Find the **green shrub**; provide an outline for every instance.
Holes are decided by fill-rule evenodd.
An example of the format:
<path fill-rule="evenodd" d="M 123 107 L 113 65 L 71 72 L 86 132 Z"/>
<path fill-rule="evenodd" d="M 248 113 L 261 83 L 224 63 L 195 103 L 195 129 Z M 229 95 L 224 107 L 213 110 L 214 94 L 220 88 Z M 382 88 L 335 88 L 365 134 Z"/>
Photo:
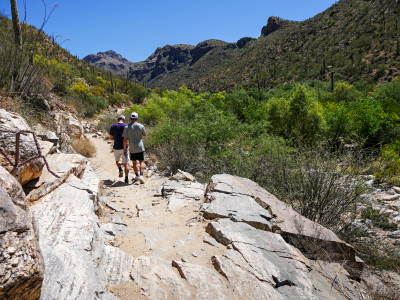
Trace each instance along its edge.
<path fill-rule="evenodd" d="M 372 221 L 373 225 L 382 229 L 386 230 L 393 231 L 397 230 L 398 226 L 394 223 L 390 223 L 388 218 L 382 214 L 381 214 L 379 210 L 373 209 L 371 205 L 370 205 L 366 207 L 366 208 L 361 214 L 361 218 L 365 220 L 368 219 Z"/>
<path fill-rule="evenodd" d="M 393 99 L 397 101 L 400 105 L 400 79 L 396 79 L 379 87 L 374 96 L 378 99 Z"/>
<path fill-rule="evenodd" d="M 392 184 L 399 185 L 400 183 L 400 141 L 398 140 L 382 147 L 380 156 L 377 163 L 377 168 L 378 170 L 374 173 L 376 182 L 384 182 Z"/>

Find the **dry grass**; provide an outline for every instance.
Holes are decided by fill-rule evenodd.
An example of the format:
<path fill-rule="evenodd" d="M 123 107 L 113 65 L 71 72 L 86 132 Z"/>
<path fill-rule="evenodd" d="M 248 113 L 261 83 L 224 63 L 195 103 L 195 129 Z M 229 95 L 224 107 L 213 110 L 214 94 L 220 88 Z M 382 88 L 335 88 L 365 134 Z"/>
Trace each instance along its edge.
<path fill-rule="evenodd" d="M 84 137 L 82 138 L 76 139 L 72 141 L 71 145 L 72 147 L 77 153 L 86 157 L 93 157 L 96 155 L 96 151 L 97 152 L 95 147 L 90 140 Z"/>

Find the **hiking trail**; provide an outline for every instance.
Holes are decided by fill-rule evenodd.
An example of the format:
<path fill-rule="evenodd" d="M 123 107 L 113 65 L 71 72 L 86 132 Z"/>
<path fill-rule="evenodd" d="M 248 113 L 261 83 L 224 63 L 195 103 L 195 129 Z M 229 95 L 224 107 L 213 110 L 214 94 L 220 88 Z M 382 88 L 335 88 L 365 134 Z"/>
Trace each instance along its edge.
<path fill-rule="evenodd" d="M 146 169 L 144 173 L 145 184 L 133 183 L 134 172 L 130 161 L 129 184 L 124 183 L 124 177 L 118 177 L 118 171 L 112 151 L 112 141 L 107 141 L 102 138 L 89 138 L 97 150 L 97 154 L 90 161 L 98 177 L 105 182 L 103 196 L 107 197 L 107 203 L 118 206 L 124 212 L 118 212 L 106 207 L 104 213 L 99 218 L 101 224 L 108 223 L 114 218 L 122 217 L 122 223 L 126 224 L 126 229 L 117 234 L 111 244 L 120 248 L 135 259 L 142 255 L 159 257 L 169 260 L 184 261 L 214 269 L 210 260 L 213 255 L 221 255 L 226 251 L 226 247 L 218 243 L 211 245 L 203 241 L 211 239 L 204 229 L 208 222 L 202 221 L 199 212 L 201 201 L 195 201 L 182 208 L 171 211 L 168 210 L 168 200 L 160 196 L 160 190 L 168 178 Z M 147 299 L 142 293 L 141 288 L 132 280 L 126 283 L 108 286 L 110 292 L 122 299 Z M 175 274 L 179 275 L 178 269 Z"/>

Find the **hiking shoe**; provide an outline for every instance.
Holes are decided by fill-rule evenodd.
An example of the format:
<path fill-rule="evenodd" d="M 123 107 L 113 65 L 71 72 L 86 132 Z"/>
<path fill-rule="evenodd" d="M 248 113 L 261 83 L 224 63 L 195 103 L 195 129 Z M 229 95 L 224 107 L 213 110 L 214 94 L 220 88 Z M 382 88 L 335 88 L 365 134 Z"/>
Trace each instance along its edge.
<path fill-rule="evenodd" d="M 128 178 L 129 177 L 125 177 L 125 183 L 129 183 Z M 121 175 L 121 177 L 122 177 L 122 176 Z"/>
<path fill-rule="evenodd" d="M 139 180 L 141 184 L 144 184 L 145 182 L 143 176 L 136 177 L 138 178 L 138 182 Z"/>
<path fill-rule="evenodd" d="M 139 176 L 137 176 L 133 178 L 133 182 L 139 181 Z"/>
<path fill-rule="evenodd" d="M 123 171 L 121 167 L 119 167 L 119 177 L 123 177 Z"/>

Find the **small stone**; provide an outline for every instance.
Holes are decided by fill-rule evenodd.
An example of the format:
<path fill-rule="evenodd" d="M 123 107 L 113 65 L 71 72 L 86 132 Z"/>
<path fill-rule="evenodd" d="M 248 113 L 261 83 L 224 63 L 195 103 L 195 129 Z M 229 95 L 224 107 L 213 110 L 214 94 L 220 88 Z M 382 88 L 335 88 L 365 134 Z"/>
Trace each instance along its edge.
<path fill-rule="evenodd" d="M 161 203 L 160 200 L 156 199 L 153 199 L 152 204 L 152 206 L 155 206 L 160 204 Z"/>
<path fill-rule="evenodd" d="M 385 194 L 387 195 L 384 195 L 380 196 L 378 200 L 383 201 L 393 201 L 398 200 L 400 196 L 399 194 L 391 195 Z"/>
<path fill-rule="evenodd" d="M 195 252 L 191 252 L 192 256 L 197 257 L 201 256 L 202 255 L 204 254 L 201 252 L 193 251 Z"/>
<path fill-rule="evenodd" d="M 9 247 L 7 250 L 7 252 L 11 254 L 15 253 L 17 249 L 14 247 Z"/>
<path fill-rule="evenodd" d="M 382 209 L 380 212 L 380 214 L 385 216 L 387 217 L 394 213 L 394 211 L 389 209 L 388 210 Z"/>
<path fill-rule="evenodd" d="M 14 267 L 15 267 L 19 264 L 19 260 L 20 259 L 16 258 L 11 262 L 11 266 Z"/>
<path fill-rule="evenodd" d="M 203 239 L 203 242 L 216 247 L 218 246 L 218 243 L 213 239 L 209 238 L 207 239 Z"/>
<path fill-rule="evenodd" d="M 124 210 L 116 205 L 108 203 L 106 203 L 107 206 L 112 209 L 118 212 L 124 212 Z"/>
<path fill-rule="evenodd" d="M 364 184 L 368 186 L 372 186 L 374 182 L 373 178 L 372 180 L 365 181 Z"/>
<path fill-rule="evenodd" d="M 394 190 L 397 194 L 400 194 L 400 187 L 395 186 L 391 188 Z"/>
<path fill-rule="evenodd" d="M 395 246 L 400 245 L 400 239 L 399 239 L 395 241 L 394 245 L 397 245 Z"/>
<path fill-rule="evenodd" d="M 399 239 L 400 237 L 400 230 L 396 230 L 398 231 L 391 232 L 388 236 L 390 238 L 394 238 Z"/>

